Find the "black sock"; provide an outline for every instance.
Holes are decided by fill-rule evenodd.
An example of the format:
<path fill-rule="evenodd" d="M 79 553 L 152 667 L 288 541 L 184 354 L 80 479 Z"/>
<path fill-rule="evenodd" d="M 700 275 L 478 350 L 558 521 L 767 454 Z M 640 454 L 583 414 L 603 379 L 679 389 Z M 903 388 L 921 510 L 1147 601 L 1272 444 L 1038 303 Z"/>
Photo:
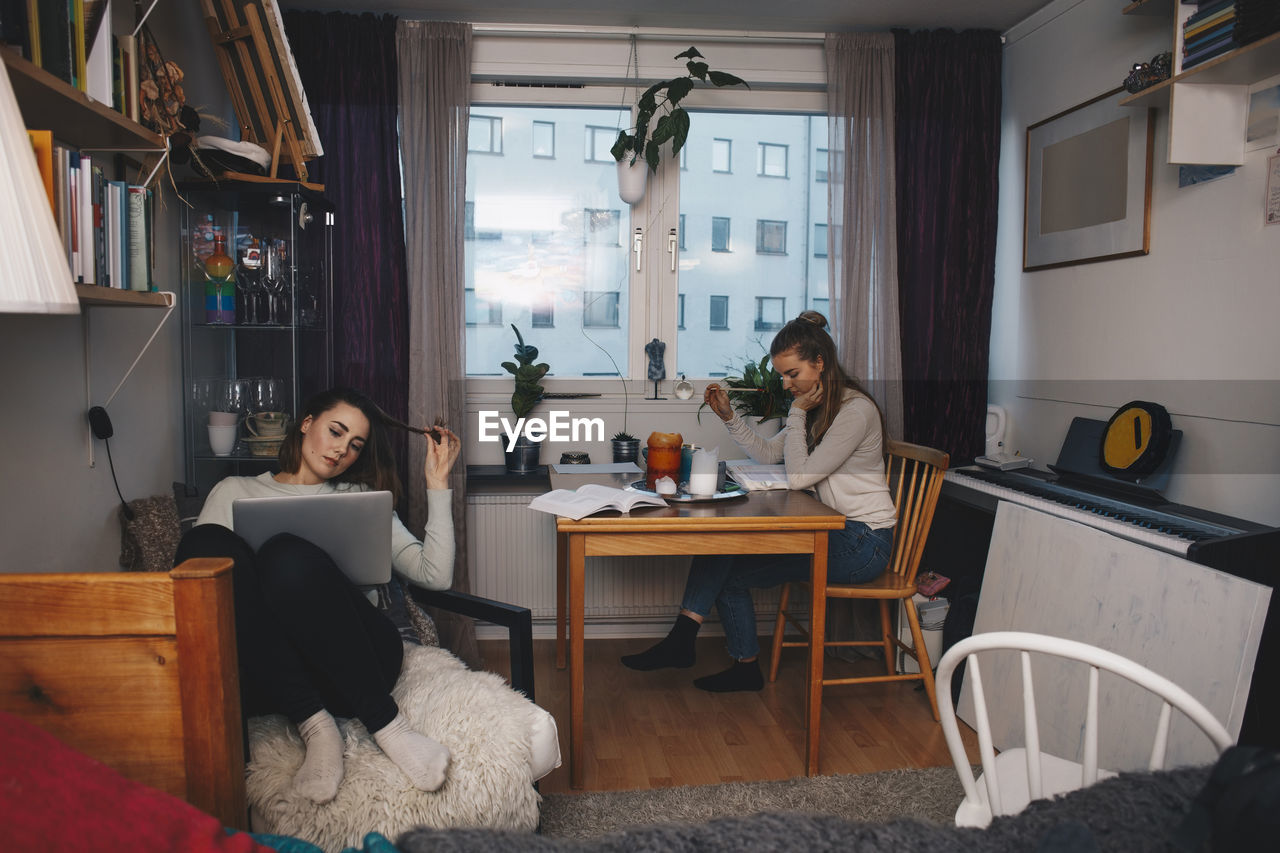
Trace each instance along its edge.
<path fill-rule="evenodd" d="M 645 651 L 637 654 L 621 656 L 622 663 L 629 668 L 641 671 L 649 671 L 664 668 L 688 668 L 695 664 L 695 647 L 694 642 L 701 623 L 681 613 L 667 636 L 656 644 Z"/>
<path fill-rule="evenodd" d="M 757 659 L 749 661 L 737 661 L 729 668 L 717 674 L 700 678 L 694 680 L 694 685 L 700 689 L 712 692 L 760 691 L 763 687 L 763 675 Z"/>

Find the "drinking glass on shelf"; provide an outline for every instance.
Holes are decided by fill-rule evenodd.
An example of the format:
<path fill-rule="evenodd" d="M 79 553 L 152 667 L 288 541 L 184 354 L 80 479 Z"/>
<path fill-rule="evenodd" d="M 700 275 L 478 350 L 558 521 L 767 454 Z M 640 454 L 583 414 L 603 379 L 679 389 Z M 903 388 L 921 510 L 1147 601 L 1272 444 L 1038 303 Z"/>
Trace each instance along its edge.
<path fill-rule="evenodd" d="M 243 380 L 235 379 L 229 379 L 220 381 L 218 393 L 217 410 L 242 414 L 246 412 L 247 397 L 245 384 Z"/>
<path fill-rule="evenodd" d="M 262 291 L 261 280 L 262 271 L 259 251 L 255 245 L 252 249 L 254 259 L 258 259 L 256 263 L 250 264 L 250 251 L 245 251 L 246 260 L 238 267 L 235 282 L 237 291 L 241 294 L 241 322 L 248 325 L 258 325 L 260 321 L 257 314 L 258 296 Z"/>
<path fill-rule="evenodd" d="M 287 282 L 287 254 L 284 240 L 268 240 L 263 252 L 263 261 L 261 282 L 268 298 L 268 316 L 266 323 L 270 325 L 281 325 L 283 321 L 279 318 L 281 298 Z"/>
<path fill-rule="evenodd" d="M 280 379 L 268 377 L 256 377 L 247 380 L 249 405 L 251 413 L 282 411 L 282 383 Z"/>

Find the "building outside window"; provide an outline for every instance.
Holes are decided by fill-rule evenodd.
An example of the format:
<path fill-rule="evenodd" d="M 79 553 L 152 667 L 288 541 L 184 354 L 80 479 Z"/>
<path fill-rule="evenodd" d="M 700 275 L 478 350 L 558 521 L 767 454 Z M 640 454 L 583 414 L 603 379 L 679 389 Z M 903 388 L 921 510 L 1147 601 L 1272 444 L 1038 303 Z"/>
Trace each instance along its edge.
<path fill-rule="evenodd" d="M 468 133 L 468 151 L 476 153 L 503 154 L 502 137 L 502 118 L 494 116 L 471 115 L 469 120 Z"/>
<path fill-rule="evenodd" d="M 530 306 L 531 326 L 536 329 L 541 328 L 547 329 L 554 328 L 554 299 L 548 294 L 543 294 L 538 298 Z"/>
<path fill-rule="evenodd" d="M 714 138 L 712 142 L 711 155 L 712 171 L 720 173 L 731 173 L 731 161 L 732 139 Z"/>
<path fill-rule="evenodd" d="M 757 166 L 757 172 L 759 176 L 788 178 L 788 145 L 761 142 L 758 147 Z"/>
<path fill-rule="evenodd" d="M 814 166 L 814 178 L 815 182 L 822 183 L 828 182 L 828 172 L 829 150 L 825 148 L 818 148 L 815 153 Z"/>
<path fill-rule="evenodd" d="M 709 299 L 709 330 L 727 330 L 729 326 L 729 297 L 725 295 L 712 295 Z"/>
<path fill-rule="evenodd" d="M 814 225 L 814 241 L 813 256 L 826 258 L 828 255 L 828 226 L 824 223 L 818 223 Z"/>
<path fill-rule="evenodd" d="M 555 159 L 555 122 L 534 120 L 532 124 L 532 157 L 540 159 Z"/>
<path fill-rule="evenodd" d="M 754 330 L 758 332 L 776 331 L 782 328 L 785 322 L 785 297 L 756 297 L 756 313 Z"/>
<path fill-rule="evenodd" d="M 597 245 L 616 246 L 620 245 L 620 211 L 608 209 L 588 209 L 583 210 L 584 238 L 584 244 Z"/>
<path fill-rule="evenodd" d="M 616 162 L 611 153 L 612 147 L 618 136 L 618 129 L 609 127 L 589 126 L 586 129 L 586 137 L 585 160 L 589 162 L 612 164 Z"/>
<path fill-rule="evenodd" d="M 686 232 L 685 228 L 686 222 L 686 215 L 683 213 L 679 214 L 678 235 L 678 247 L 682 252 L 687 248 L 686 243 Z"/>
<path fill-rule="evenodd" d="M 731 251 L 730 242 L 730 218 L 726 217 L 712 217 L 712 235 L 711 248 L 713 252 L 727 252 Z"/>
<path fill-rule="evenodd" d="M 616 291 L 585 291 L 583 295 L 584 300 L 583 311 L 583 327 L 610 328 L 619 328 L 619 298 L 620 294 Z"/>
<path fill-rule="evenodd" d="M 757 245 L 756 250 L 758 254 L 786 255 L 786 237 L 787 225 L 786 221 L 768 220 L 757 220 Z"/>
<path fill-rule="evenodd" d="M 677 328 L 681 330 L 685 329 L 685 294 L 678 294 L 677 311 Z"/>
<path fill-rule="evenodd" d="M 501 303 L 497 303 L 478 297 L 475 288 L 465 288 L 464 308 L 465 324 L 469 326 L 502 326 L 502 308 Z"/>

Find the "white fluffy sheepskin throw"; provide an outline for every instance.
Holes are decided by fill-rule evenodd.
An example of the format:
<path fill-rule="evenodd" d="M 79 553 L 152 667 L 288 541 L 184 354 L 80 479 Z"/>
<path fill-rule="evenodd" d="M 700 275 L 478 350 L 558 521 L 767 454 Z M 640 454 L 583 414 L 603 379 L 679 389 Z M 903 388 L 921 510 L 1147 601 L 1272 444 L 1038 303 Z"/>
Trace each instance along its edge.
<path fill-rule="evenodd" d="M 471 671 L 457 658 L 443 649 L 406 645 L 404 664 L 392 696 L 415 728 L 447 746 L 452 756 L 445 783 L 437 792 L 421 792 L 383 753 L 357 719 L 339 721 L 345 744 L 345 776 L 335 800 L 320 806 L 292 790 L 292 778 L 304 759 L 304 747 L 295 727 L 279 714 L 249 720 L 250 758 L 247 769 L 247 793 L 256 831 L 294 836 L 331 851 L 360 846 L 366 833 L 376 831 L 391 839 L 419 824 L 437 828 L 480 827 L 533 831 L 538 824 L 540 797 L 532 785 L 530 766 L 530 731 L 539 709 L 494 673 Z"/>

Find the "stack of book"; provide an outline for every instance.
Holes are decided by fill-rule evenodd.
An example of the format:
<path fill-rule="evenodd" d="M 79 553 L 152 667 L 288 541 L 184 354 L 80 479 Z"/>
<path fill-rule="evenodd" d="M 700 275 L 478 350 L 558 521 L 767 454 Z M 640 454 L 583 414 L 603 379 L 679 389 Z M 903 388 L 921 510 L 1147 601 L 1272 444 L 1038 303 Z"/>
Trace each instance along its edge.
<path fill-rule="evenodd" d="M 152 193 L 149 189 L 106 178 L 101 164 L 95 163 L 92 156 L 54 143 L 51 130 L 28 130 L 28 132 L 75 283 L 142 291 L 154 290 L 151 272 Z"/>
<path fill-rule="evenodd" d="M 0 0 L 0 41 L 33 63 L 133 120 L 138 121 L 138 40 L 131 34 L 112 34 L 112 0 Z"/>
<path fill-rule="evenodd" d="M 1234 30 L 1234 39 L 1237 45 L 1246 45 L 1280 30 L 1280 4 L 1273 0 L 1236 0 L 1236 22 Z"/>
<path fill-rule="evenodd" d="M 1237 46 L 1233 37 L 1236 20 L 1236 0 L 1215 0 L 1198 4 L 1197 11 L 1186 19 L 1183 26 L 1182 69 L 1185 70 L 1233 49 Z"/>

